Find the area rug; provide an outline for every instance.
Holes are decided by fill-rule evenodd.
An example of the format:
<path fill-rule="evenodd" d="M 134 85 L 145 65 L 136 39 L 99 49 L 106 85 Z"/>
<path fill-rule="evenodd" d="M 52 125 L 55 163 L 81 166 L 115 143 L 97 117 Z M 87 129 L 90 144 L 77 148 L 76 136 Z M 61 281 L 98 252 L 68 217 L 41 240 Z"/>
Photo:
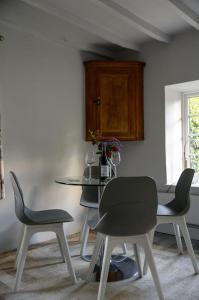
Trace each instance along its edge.
<path fill-rule="evenodd" d="M 79 281 L 75 286 L 71 283 L 66 264 L 61 262 L 58 246 L 55 242 L 42 244 L 32 247 L 28 252 L 26 263 L 19 292 L 15 293 L 12 290 L 14 284 L 15 274 L 14 266 L 15 252 L 4 253 L 0 255 L 0 300 L 56 300 L 93 300 L 97 298 L 98 287 L 98 283 L 94 282 L 87 283 L 84 279 L 88 269 L 89 263 L 82 260 L 79 255 L 80 251 L 80 244 L 74 241 L 70 243 L 70 249 L 75 269 Z M 192 264 L 186 252 L 184 255 L 179 256 L 176 250 L 169 247 L 154 245 L 153 252 L 163 290 L 165 296 L 165 300 L 199 300 L 199 276 L 194 275 Z M 158 298 L 150 272 L 141 279 L 135 280 L 129 280 L 112 283 L 107 284 L 105 299 L 113 300 L 154 300 Z M 132 245 L 128 245 L 128 254 L 133 255 Z M 88 252 L 92 253 L 93 243 L 89 243 Z M 199 263 L 199 257 L 197 254 L 197 259 Z M 118 248 L 116 252 L 122 250 Z M 143 252 L 141 254 L 143 259 Z"/>

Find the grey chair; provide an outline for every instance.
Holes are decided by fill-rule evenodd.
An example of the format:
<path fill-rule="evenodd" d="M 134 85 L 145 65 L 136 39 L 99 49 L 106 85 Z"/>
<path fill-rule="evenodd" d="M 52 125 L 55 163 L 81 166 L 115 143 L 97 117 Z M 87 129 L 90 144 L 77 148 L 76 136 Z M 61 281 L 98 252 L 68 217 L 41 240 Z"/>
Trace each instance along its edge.
<path fill-rule="evenodd" d="M 85 207 L 86 210 L 85 217 L 80 237 L 81 247 L 80 252 L 80 256 L 87 260 L 90 258 L 86 258 L 86 249 L 88 241 L 89 232 L 92 227 L 94 227 L 97 222 L 99 218 L 98 213 L 99 203 L 101 194 L 99 190 L 99 187 L 95 186 L 83 186 L 82 189 L 82 193 L 80 199 L 80 205 L 84 207 Z M 99 178 L 99 167 L 97 166 L 93 166 L 91 167 L 92 177 L 95 178 Z M 85 168 L 83 176 L 88 177 L 89 173 L 89 167 Z M 136 257 L 137 262 L 139 262 L 138 251 L 134 245 L 134 250 Z M 126 254 L 127 252 L 127 248 L 125 244 L 122 245 L 123 253 Z M 140 277 L 142 272 L 140 267 Z"/>
<path fill-rule="evenodd" d="M 16 215 L 19 220 L 23 225 L 23 228 L 20 242 L 17 250 L 16 263 L 16 270 L 17 268 L 14 290 L 16 291 L 20 284 L 26 258 L 26 254 L 28 247 L 29 242 L 32 235 L 37 232 L 52 231 L 56 233 L 60 248 L 61 253 L 65 263 L 67 263 L 69 272 L 71 276 L 73 282 L 76 283 L 76 276 L 73 267 L 69 251 L 68 243 L 65 237 L 63 226 L 63 222 L 70 222 L 74 220 L 71 215 L 65 211 L 60 209 L 55 209 L 39 211 L 34 211 L 25 206 L 23 197 L 23 193 L 16 176 L 14 172 L 10 171 L 10 177 L 14 193 L 15 203 L 15 209 Z"/>
<path fill-rule="evenodd" d="M 190 168 L 186 168 L 181 174 L 178 180 L 175 190 L 175 197 L 168 203 L 164 205 L 160 204 L 158 205 L 157 214 L 157 225 L 167 223 L 172 223 L 174 227 L 174 230 L 179 251 L 182 255 L 183 252 L 180 229 L 183 235 L 194 269 L 195 273 L 198 275 L 199 271 L 196 260 L 191 241 L 187 227 L 185 217 L 185 215 L 188 211 L 190 207 L 190 194 L 189 196 L 192 181 L 194 174 L 194 170 Z M 148 265 L 145 257 L 143 274 L 146 274 Z M 155 227 L 150 233 L 150 238 L 152 242 L 154 237 Z"/>
<path fill-rule="evenodd" d="M 101 275 L 97 300 L 100 300 L 104 299 L 105 290 L 112 251 L 116 245 L 126 242 L 140 245 L 144 249 L 151 271 L 160 300 L 164 299 L 158 275 L 154 261 L 148 236 L 148 232 L 152 230 L 156 224 L 157 200 L 157 191 L 155 182 L 150 177 L 118 177 L 108 183 L 103 193 L 99 208 L 99 213 L 100 219 L 96 225 L 95 229 L 97 233 L 96 243 L 88 273 L 88 280 L 90 280 L 96 263 L 97 263 L 101 247 L 103 243 L 105 244 L 104 249 Z"/>
<path fill-rule="evenodd" d="M 82 188 L 82 192 L 80 200 L 80 205 L 84 207 L 85 207 L 86 210 L 85 217 L 82 229 L 80 238 L 81 244 L 80 256 L 85 258 L 86 252 L 86 248 L 88 240 L 89 230 L 90 230 L 89 221 L 93 218 L 97 219 L 99 204 L 99 200 L 98 187 L 96 186 L 83 186 Z M 92 177 L 97 178 L 99 177 L 99 167 L 97 166 L 93 166 L 91 167 Z M 88 168 L 86 168 L 83 175 L 87 177 L 88 177 Z"/>

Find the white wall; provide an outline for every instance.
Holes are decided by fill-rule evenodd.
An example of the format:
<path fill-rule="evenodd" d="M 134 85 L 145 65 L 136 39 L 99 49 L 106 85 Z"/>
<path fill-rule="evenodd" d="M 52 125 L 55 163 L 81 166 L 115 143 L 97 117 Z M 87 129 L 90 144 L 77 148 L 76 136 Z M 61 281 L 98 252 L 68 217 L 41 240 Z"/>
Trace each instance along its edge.
<path fill-rule="evenodd" d="M 67 187 L 54 183 L 54 178 L 70 175 L 80 175 L 84 167 L 84 156 L 86 145 L 84 138 L 84 73 L 83 60 L 93 58 L 74 49 L 60 46 L 37 39 L 30 35 L 1 26 L 1 31 L 5 36 L 5 41 L 0 44 L 0 106 L 2 115 L 3 135 L 3 147 L 5 175 L 6 198 L 0 202 L 0 251 L 15 248 L 19 230 L 19 223 L 16 219 L 14 211 L 14 201 L 8 174 L 9 170 L 14 170 L 18 176 L 24 191 L 25 201 L 28 206 L 35 210 L 53 208 L 63 208 L 70 212 L 76 221 L 66 225 L 67 233 L 79 232 L 82 220 L 83 210 L 79 205 L 80 188 Z M 42 238 L 47 239 L 53 235 L 42 234 Z M 35 241 L 40 240 L 41 236 L 36 236 Z"/>

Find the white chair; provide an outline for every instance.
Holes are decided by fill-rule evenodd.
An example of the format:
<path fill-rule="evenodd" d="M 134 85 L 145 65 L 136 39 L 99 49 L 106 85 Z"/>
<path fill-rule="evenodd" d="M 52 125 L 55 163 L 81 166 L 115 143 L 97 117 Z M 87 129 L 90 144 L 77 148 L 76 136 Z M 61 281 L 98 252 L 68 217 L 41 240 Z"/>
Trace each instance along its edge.
<path fill-rule="evenodd" d="M 67 264 L 69 272 L 71 276 L 73 283 L 77 282 L 76 276 L 73 267 L 69 251 L 68 243 L 64 233 L 63 226 L 63 222 L 70 222 L 74 220 L 71 215 L 65 211 L 60 209 L 55 209 L 39 211 L 33 211 L 26 207 L 24 203 L 22 190 L 17 179 L 16 175 L 11 170 L 10 177 L 14 191 L 15 203 L 15 209 L 16 215 L 20 222 L 23 223 L 23 228 L 22 232 L 21 239 L 17 252 L 16 263 L 16 277 L 14 289 L 16 292 L 19 287 L 25 263 L 26 258 L 26 254 L 28 247 L 30 239 L 34 233 L 39 232 L 48 231 L 52 231 L 56 233 L 62 257 Z"/>
<path fill-rule="evenodd" d="M 99 208 L 100 219 L 96 225 L 95 229 L 97 233 L 97 238 L 91 262 L 88 273 L 88 280 L 90 280 L 99 256 L 101 245 L 105 243 L 100 281 L 97 300 L 103 300 L 105 292 L 107 279 L 112 252 L 115 246 L 119 245 L 125 242 L 140 245 L 144 249 L 151 271 L 160 300 L 164 299 L 158 275 L 154 261 L 148 234 L 149 231 L 153 229 L 156 224 L 157 200 L 157 191 L 155 183 L 150 177 L 118 177 L 108 183 L 103 193 Z"/>
<path fill-rule="evenodd" d="M 183 236 L 188 250 L 189 255 L 191 259 L 195 273 L 198 274 L 199 272 L 198 266 L 196 260 L 191 241 L 187 227 L 185 217 L 185 215 L 188 211 L 190 207 L 190 198 L 189 194 L 192 181 L 194 174 L 194 169 L 187 168 L 181 174 L 176 186 L 175 191 L 175 196 L 173 200 L 168 203 L 164 205 L 158 205 L 157 214 L 157 224 L 156 226 L 160 224 L 171 223 L 173 224 L 177 242 L 178 248 L 179 253 L 182 254 L 183 252 L 181 237 L 180 230 L 181 230 Z M 148 267 L 147 260 L 145 257 L 143 273 L 146 274 Z M 155 228 L 150 232 L 150 239 L 153 244 Z"/>

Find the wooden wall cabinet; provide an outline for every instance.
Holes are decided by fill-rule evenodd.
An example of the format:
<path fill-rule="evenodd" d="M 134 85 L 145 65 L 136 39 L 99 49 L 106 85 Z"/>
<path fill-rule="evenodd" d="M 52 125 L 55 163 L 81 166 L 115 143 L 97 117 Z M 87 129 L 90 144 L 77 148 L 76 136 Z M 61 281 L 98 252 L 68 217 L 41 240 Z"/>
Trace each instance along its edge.
<path fill-rule="evenodd" d="M 101 139 L 107 139 L 114 137 L 124 141 L 137 140 L 144 140 L 143 100 L 143 69 L 145 64 L 143 62 L 131 61 L 89 61 L 85 63 L 85 88 L 86 110 L 86 139 L 87 141 L 91 140 L 89 130 L 99 133 Z"/>

